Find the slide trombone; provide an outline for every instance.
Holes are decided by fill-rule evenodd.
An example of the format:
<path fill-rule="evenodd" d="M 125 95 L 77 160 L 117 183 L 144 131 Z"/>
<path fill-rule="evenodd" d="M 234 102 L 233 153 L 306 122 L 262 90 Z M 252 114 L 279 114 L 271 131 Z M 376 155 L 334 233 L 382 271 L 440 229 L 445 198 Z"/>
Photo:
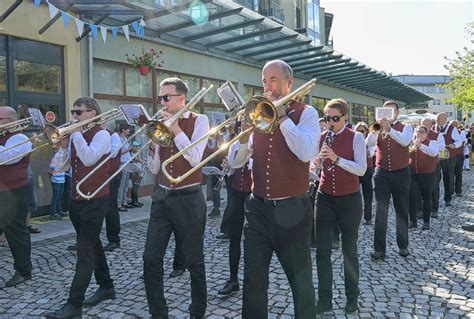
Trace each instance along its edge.
<path fill-rule="evenodd" d="M 170 182 L 176 184 L 181 182 L 196 171 L 200 169 L 210 161 L 227 149 L 233 143 L 240 139 L 240 137 L 253 131 L 257 130 L 263 133 L 270 133 L 275 131 L 278 126 L 278 109 L 285 107 L 293 100 L 297 100 L 308 94 L 315 85 L 317 80 L 312 79 L 289 94 L 282 98 L 274 102 L 263 96 L 252 96 L 236 114 L 212 129 L 206 134 L 187 147 L 163 162 L 161 169 Z M 213 153 L 204 159 L 197 165 L 181 176 L 174 177 L 168 172 L 167 167 L 169 164 L 184 154 L 190 149 L 202 142 L 210 136 L 214 135 L 224 127 L 231 123 L 236 121 L 241 115 L 245 115 L 246 120 L 253 126 L 243 131 L 228 142 L 224 143 Z"/>
<path fill-rule="evenodd" d="M 8 133 L 12 133 L 25 130 L 27 128 L 32 124 L 32 119 L 33 118 L 30 117 L 22 119 L 13 122 L 0 125 L 0 136 L 4 136 Z"/>
<path fill-rule="evenodd" d="M 135 138 L 140 132 L 145 131 L 149 140 L 137 150 L 135 154 L 131 156 L 129 160 L 122 164 L 117 171 L 113 174 L 92 193 L 84 194 L 80 189 L 83 183 L 91 177 L 95 172 L 112 158 L 116 154 L 112 153 L 108 156 L 84 177 L 76 186 L 77 193 L 84 199 L 89 200 L 95 197 L 98 192 L 111 182 L 113 178 L 119 174 L 125 167 L 139 156 L 141 152 L 147 148 L 152 142 L 161 146 L 169 146 L 173 140 L 174 136 L 171 130 L 171 126 L 180 118 L 182 114 L 189 110 L 193 107 L 213 88 L 212 84 L 209 88 L 202 88 L 185 106 L 169 119 L 165 121 L 161 121 L 161 118 L 158 117 L 162 115 L 162 110 L 156 113 L 148 123 L 144 124 L 133 134 L 125 141 L 120 146 L 116 153 Z"/>

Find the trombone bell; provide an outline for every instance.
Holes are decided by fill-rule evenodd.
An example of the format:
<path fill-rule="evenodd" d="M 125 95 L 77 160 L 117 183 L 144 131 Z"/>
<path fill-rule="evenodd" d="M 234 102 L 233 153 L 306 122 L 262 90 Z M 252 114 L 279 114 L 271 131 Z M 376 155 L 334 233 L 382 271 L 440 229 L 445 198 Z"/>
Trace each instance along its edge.
<path fill-rule="evenodd" d="M 277 111 L 275 105 L 267 98 L 263 96 L 254 96 L 247 101 L 245 111 L 245 117 L 247 122 L 251 123 L 254 128 L 264 133 L 268 133 L 272 132 L 275 128 L 275 124 L 278 123 L 277 118 Z"/>
<path fill-rule="evenodd" d="M 153 120 L 155 121 L 151 121 L 151 122 L 147 128 L 146 134 L 147 136 L 153 143 L 166 147 L 171 145 L 173 140 L 173 134 L 171 130 L 166 126 L 164 122 L 157 120 Z"/>

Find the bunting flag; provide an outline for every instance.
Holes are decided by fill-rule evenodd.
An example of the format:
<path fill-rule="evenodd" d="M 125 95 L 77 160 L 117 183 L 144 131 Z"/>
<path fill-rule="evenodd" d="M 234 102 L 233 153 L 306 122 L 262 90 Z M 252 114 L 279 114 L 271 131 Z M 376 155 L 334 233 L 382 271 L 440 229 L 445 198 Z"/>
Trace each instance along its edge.
<path fill-rule="evenodd" d="M 128 42 L 130 35 L 130 30 L 129 26 L 131 25 L 136 35 L 143 38 L 145 34 L 145 30 L 146 24 L 142 16 L 132 23 L 119 26 L 110 27 L 108 26 L 96 25 L 92 23 L 85 22 L 56 7 L 47 0 L 33 0 L 35 6 L 39 7 L 44 1 L 48 6 L 50 17 L 51 20 L 59 13 L 63 20 L 64 27 L 68 27 L 69 24 L 72 18 L 75 22 L 78 34 L 81 35 L 83 34 L 85 26 L 89 26 L 93 37 L 96 39 L 98 38 L 98 28 L 100 28 L 101 37 L 104 43 L 106 42 L 108 31 L 110 29 L 114 40 L 115 38 L 116 40 L 119 29 L 123 29 L 122 30 Z"/>

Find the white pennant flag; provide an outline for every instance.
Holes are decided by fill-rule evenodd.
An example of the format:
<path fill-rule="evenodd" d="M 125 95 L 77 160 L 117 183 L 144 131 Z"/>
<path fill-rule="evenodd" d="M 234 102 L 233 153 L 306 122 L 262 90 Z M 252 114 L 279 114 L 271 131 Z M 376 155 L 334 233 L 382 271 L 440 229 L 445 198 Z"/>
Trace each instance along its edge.
<path fill-rule="evenodd" d="M 84 28 L 84 22 L 78 19 L 75 19 L 75 21 L 78 33 L 79 33 L 79 36 L 81 36 L 83 32 Z"/>
<path fill-rule="evenodd" d="M 49 9 L 50 15 L 50 19 L 54 18 L 58 12 L 59 10 L 54 6 L 50 3 L 48 2 Z"/>
<path fill-rule="evenodd" d="M 123 25 L 122 28 L 124 32 L 125 36 L 128 42 L 129 40 L 129 25 Z"/>
<path fill-rule="evenodd" d="M 141 18 L 140 23 L 140 24 L 142 27 L 146 27 L 146 24 L 143 18 Z"/>
<path fill-rule="evenodd" d="M 100 26 L 101 35 L 104 42 L 105 44 L 107 36 L 107 32 L 108 28 L 106 27 Z"/>

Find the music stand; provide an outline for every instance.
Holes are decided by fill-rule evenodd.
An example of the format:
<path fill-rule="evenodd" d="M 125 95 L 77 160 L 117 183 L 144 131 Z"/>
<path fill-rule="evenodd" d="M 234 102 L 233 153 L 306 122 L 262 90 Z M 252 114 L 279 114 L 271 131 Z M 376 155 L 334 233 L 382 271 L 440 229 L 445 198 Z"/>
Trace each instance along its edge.
<path fill-rule="evenodd" d="M 34 126 L 38 126 L 41 130 L 42 129 L 46 126 L 46 121 L 43 115 L 39 109 L 28 107 L 27 112 L 28 110 L 29 115 Z"/>
<path fill-rule="evenodd" d="M 141 126 L 148 123 L 151 119 L 147 112 L 146 111 L 143 105 L 139 104 L 124 104 L 119 106 L 126 120 L 129 125 L 134 125 Z"/>
<path fill-rule="evenodd" d="M 221 99 L 224 105 L 227 109 L 230 113 L 231 112 L 238 109 L 245 104 L 244 100 L 243 99 L 239 94 L 231 82 L 227 81 L 222 86 L 217 89 L 217 93 Z"/>

